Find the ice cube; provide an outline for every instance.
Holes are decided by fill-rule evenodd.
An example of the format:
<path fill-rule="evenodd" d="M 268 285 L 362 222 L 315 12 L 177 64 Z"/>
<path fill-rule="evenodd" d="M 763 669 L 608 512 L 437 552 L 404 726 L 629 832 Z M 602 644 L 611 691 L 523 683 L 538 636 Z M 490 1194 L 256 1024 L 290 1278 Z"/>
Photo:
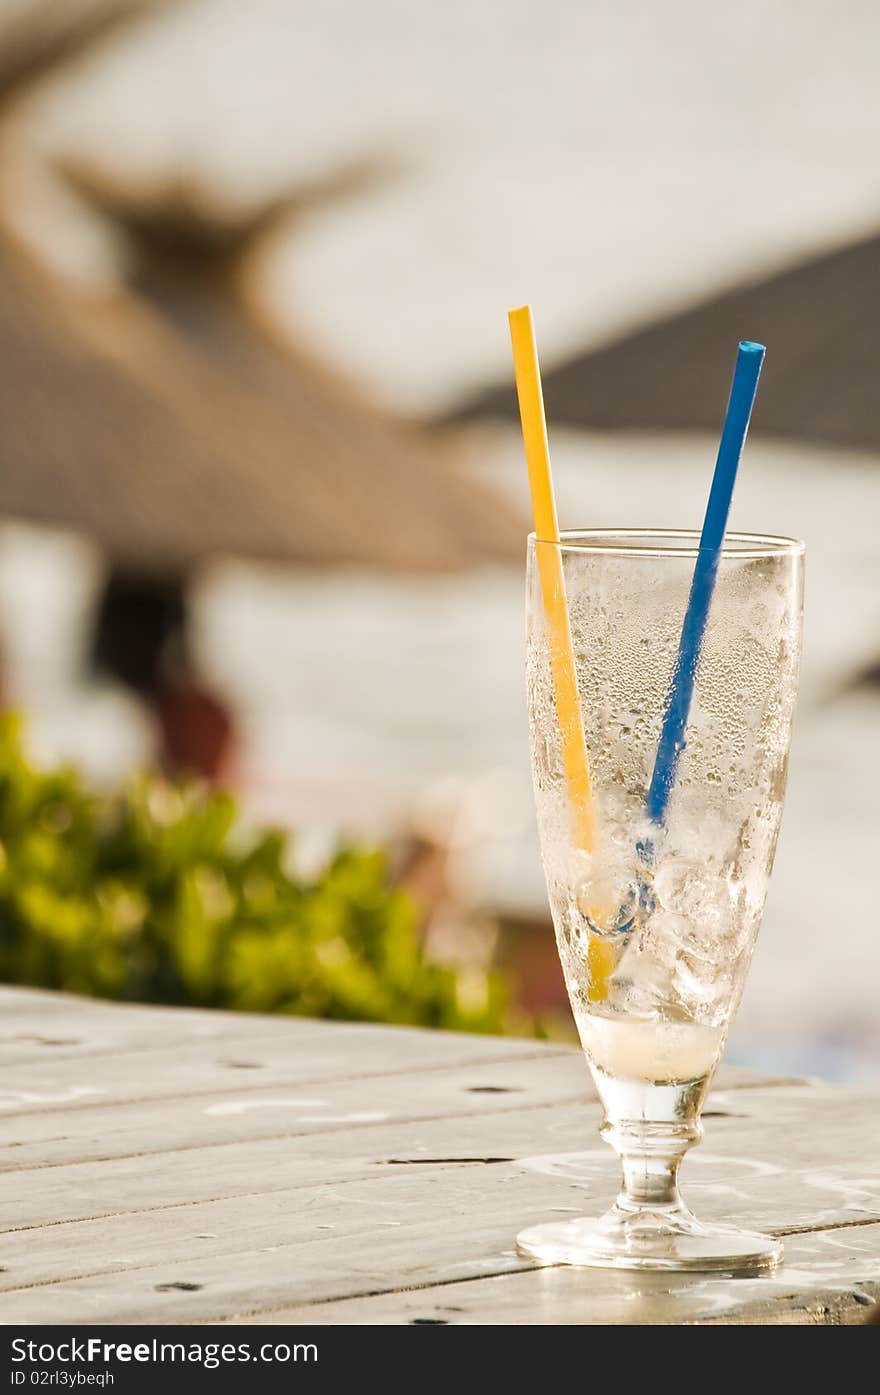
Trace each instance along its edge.
<path fill-rule="evenodd" d="M 718 869 L 706 864 L 683 859 L 668 859 L 661 863 L 654 873 L 654 892 L 660 905 L 666 910 L 685 918 L 695 928 L 700 927 L 711 933 L 718 933 L 729 919 L 730 897 L 725 879 L 719 875 Z"/>
<path fill-rule="evenodd" d="M 655 916 L 635 931 L 626 946 L 611 981 L 612 994 L 619 997 L 627 1011 L 640 1015 L 659 1015 L 674 999 L 673 979 L 677 947 L 674 935 L 661 932 L 661 927 L 654 925 Z"/>
<path fill-rule="evenodd" d="M 733 974 L 735 961 L 728 961 L 720 964 L 694 958 L 685 953 L 680 953 L 676 961 L 672 985 L 679 1007 L 690 1017 L 696 1020 L 721 1020 L 725 1014 L 733 992 Z"/>
<path fill-rule="evenodd" d="M 638 914 L 640 901 L 640 888 L 638 880 L 633 876 L 622 876 L 611 873 L 584 880 L 577 889 L 575 899 L 578 910 L 590 929 L 601 936 L 618 936 L 631 930 Z"/>

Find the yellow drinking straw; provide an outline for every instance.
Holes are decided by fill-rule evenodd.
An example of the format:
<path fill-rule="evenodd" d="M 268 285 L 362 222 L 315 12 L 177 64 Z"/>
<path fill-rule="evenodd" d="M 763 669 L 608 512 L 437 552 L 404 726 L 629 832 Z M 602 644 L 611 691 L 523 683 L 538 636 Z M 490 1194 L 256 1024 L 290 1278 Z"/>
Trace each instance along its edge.
<path fill-rule="evenodd" d="M 527 305 L 509 310 L 509 318 L 516 384 L 537 541 L 536 553 L 548 633 L 551 671 L 573 835 L 576 846 L 592 854 L 595 838 L 595 815 L 588 756 L 581 717 L 562 562 L 557 514 L 552 479 L 542 388 L 531 308 Z M 588 950 L 591 985 L 588 996 L 595 1002 L 607 996 L 607 981 L 614 968 L 615 958 L 611 944 L 591 933 Z M 558 545 L 540 547 L 541 542 Z"/>

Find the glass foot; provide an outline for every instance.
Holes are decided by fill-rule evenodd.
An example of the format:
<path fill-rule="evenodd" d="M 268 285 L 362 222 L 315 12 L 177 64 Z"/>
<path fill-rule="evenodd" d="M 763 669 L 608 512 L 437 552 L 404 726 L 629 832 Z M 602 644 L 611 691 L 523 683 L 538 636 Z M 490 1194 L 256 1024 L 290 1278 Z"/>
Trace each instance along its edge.
<path fill-rule="evenodd" d="M 516 1237 L 520 1253 L 541 1263 L 644 1270 L 737 1272 L 766 1270 L 780 1263 L 784 1247 L 776 1238 L 721 1225 L 703 1225 L 686 1207 L 626 1210 L 616 1206 L 599 1219 L 581 1218 L 530 1226 Z"/>

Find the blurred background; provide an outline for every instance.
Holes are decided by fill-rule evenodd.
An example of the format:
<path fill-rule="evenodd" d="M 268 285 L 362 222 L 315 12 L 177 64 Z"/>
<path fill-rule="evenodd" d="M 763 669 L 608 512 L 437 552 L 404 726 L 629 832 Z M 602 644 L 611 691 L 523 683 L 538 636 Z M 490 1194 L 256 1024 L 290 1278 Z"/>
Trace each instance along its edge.
<path fill-rule="evenodd" d="M 75 762 L 83 800 L 111 798 L 138 768 L 191 773 L 234 793 L 246 825 L 292 829 L 296 876 L 314 898 L 340 846 L 384 849 L 391 920 L 398 890 L 414 899 L 415 957 L 446 968 L 462 1024 L 568 1030 L 537 849 L 530 785 L 522 670 L 522 586 L 528 496 L 511 383 L 506 307 L 529 299 L 536 309 L 562 525 L 699 526 L 737 338 L 763 340 L 769 355 L 730 526 L 802 536 L 808 545 L 805 660 L 787 809 L 762 936 L 727 1060 L 840 1080 L 880 1080 L 880 941 L 871 909 L 880 757 L 880 545 L 878 541 L 880 202 L 877 179 L 879 9 L 868 0 L 803 0 L 742 0 L 736 15 L 689 0 L 449 0 L 442 6 L 347 0 L 0 0 L 0 697 L 23 714 L 34 769 Z M 1 893 L 22 937 L 0 962 L 6 976 L 113 990 L 81 966 L 37 969 L 21 946 L 41 936 L 53 954 L 86 933 L 70 915 L 71 869 L 57 871 L 55 910 L 18 893 L 74 816 L 43 818 L 37 853 L 21 798 L 14 831 L 20 874 Z M 319 961 L 329 973 L 354 951 L 343 892 L 314 911 Z M 116 948 L 146 922 L 129 892 L 98 897 Z M 351 971 L 332 1013 L 382 1016 L 384 998 Z M 228 917 L 201 871 L 185 885 L 193 926 Z M 490 1011 L 495 969 L 508 977 L 508 1008 Z M 157 828 L 183 817 L 140 792 Z M 35 780 L 9 747 L 1 779 Z M 240 989 L 238 1006 L 271 1006 L 264 993 Z M 455 1013 L 425 1008 L 423 1019 L 459 1025 Z M 224 1001 L 203 979 L 194 1000 Z"/>

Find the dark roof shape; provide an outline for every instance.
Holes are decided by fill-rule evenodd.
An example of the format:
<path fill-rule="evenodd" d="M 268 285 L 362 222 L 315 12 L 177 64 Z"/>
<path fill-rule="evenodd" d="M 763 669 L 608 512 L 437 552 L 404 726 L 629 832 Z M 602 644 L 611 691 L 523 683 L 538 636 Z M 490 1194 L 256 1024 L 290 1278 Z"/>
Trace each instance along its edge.
<path fill-rule="evenodd" d="M 388 570 L 443 571 L 521 555 L 525 524 L 493 492 L 461 474 L 452 450 L 346 396 L 303 356 L 293 356 L 271 395 L 198 352 L 157 313 L 126 292 L 102 302 L 93 302 L 49 275 L 8 238 L 0 237 L 0 513 L 86 533 L 120 565 L 154 571 L 183 569 L 211 556 L 233 554 L 314 565 L 360 564 Z"/>
<path fill-rule="evenodd" d="M 880 236 L 876 235 L 802 260 L 791 267 L 710 296 L 697 305 L 663 317 L 544 369 L 544 389 L 548 420 L 553 424 L 608 430 L 717 430 L 723 418 L 737 341 L 746 337 L 768 345 L 753 428 L 757 433 L 852 448 L 880 449 L 880 393 L 876 384 L 880 365 Z M 477 394 L 452 415 L 453 419 L 517 416 L 511 379 Z"/>

